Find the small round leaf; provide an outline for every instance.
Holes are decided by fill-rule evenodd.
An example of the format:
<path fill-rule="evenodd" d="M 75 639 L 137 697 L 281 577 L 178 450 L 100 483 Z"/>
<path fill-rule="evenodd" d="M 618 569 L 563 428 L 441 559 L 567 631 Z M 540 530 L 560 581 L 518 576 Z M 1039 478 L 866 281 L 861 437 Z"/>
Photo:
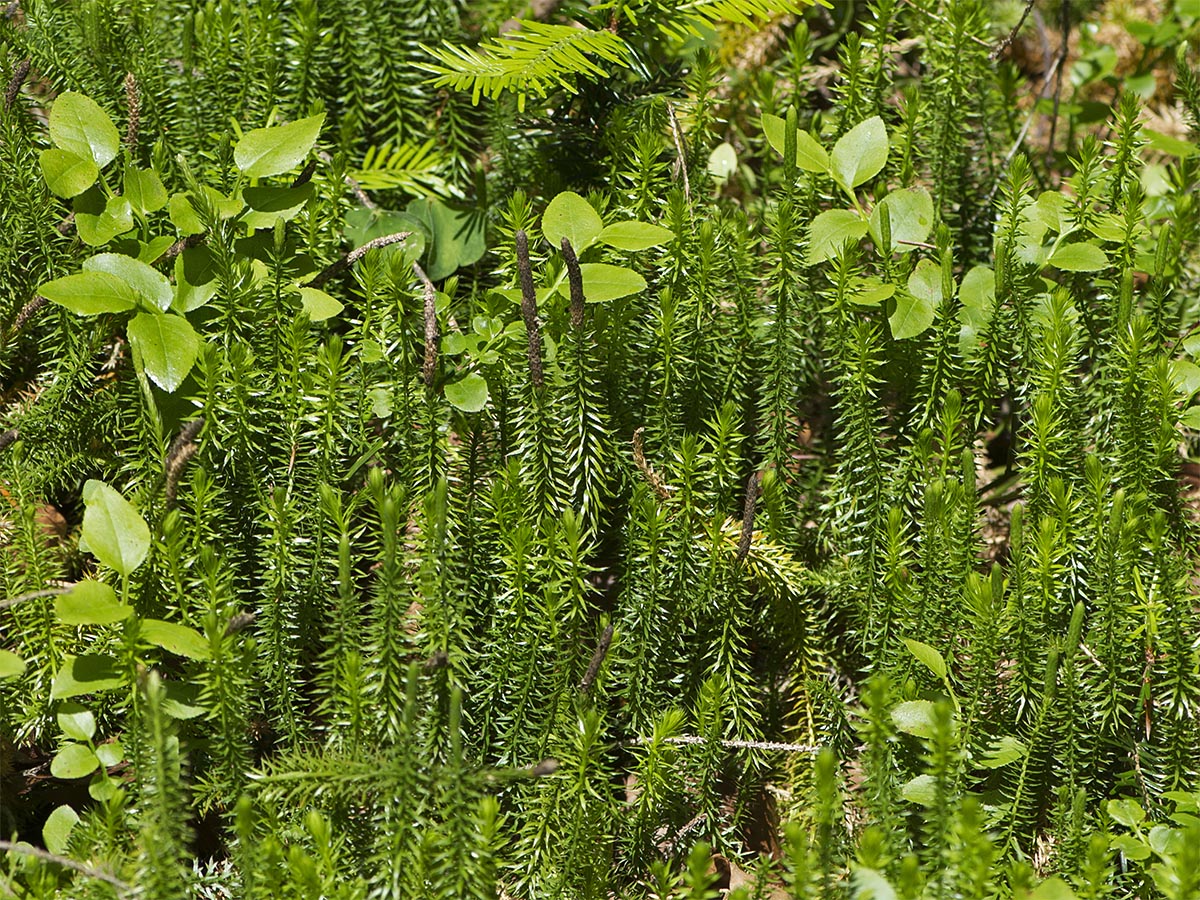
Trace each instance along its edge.
<path fill-rule="evenodd" d="M 88 96 L 71 91 L 59 95 L 52 106 L 49 121 L 50 136 L 57 147 L 81 157 L 92 159 L 97 167 L 102 169 L 117 156 L 120 146 L 120 135 L 108 114 Z"/>
<path fill-rule="evenodd" d="M 50 148 L 40 152 L 39 162 L 49 190 L 59 197 L 72 198 L 84 192 L 94 184 L 99 175 L 99 169 L 90 157 L 83 157 L 65 150 Z"/>
<path fill-rule="evenodd" d="M 61 729 L 66 736 L 76 741 L 85 742 L 90 741 L 96 732 L 96 721 L 90 710 L 77 703 L 69 701 L 61 705 L 56 715 L 56 719 Z"/>
<path fill-rule="evenodd" d="M 0 680 L 5 679 L 19 677 L 24 673 L 26 666 L 24 660 L 14 653 L 9 651 L 0 649 Z"/>
<path fill-rule="evenodd" d="M 42 829 L 42 834 L 46 849 L 55 854 L 62 855 L 67 849 L 71 832 L 79 820 L 79 816 L 70 806 L 61 805 L 50 813 Z"/>
<path fill-rule="evenodd" d="M 447 400 L 460 411 L 471 413 L 478 412 L 485 408 L 489 395 L 487 382 L 484 377 L 476 373 L 470 373 L 460 380 L 445 385 L 445 395 Z"/>
<path fill-rule="evenodd" d="M 54 777 L 64 779 L 74 779 L 84 777 L 92 773 L 101 764 L 90 747 L 81 743 L 68 743 L 58 752 L 51 762 L 50 771 Z"/>
<path fill-rule="evenodd" d="M 604 228 L 602 219 L 592 206 L 576 192 L 566 191 L 558 194 L 550 203 L 542 217 L 542 230 L 545 237 L 555 249 L 560 248 L 562 238 L 566 237 L 577 254 L 581 253 L 598 239 Z"/>

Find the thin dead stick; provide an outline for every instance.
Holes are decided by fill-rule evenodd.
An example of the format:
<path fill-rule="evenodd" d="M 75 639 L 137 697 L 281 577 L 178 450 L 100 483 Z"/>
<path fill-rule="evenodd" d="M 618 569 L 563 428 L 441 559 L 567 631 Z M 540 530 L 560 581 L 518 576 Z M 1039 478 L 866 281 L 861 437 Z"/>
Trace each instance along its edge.
<path fill-rule="evenodd" d="M 669 498 L 669 492 L 661 477 L 655 472 L 646 459 L 644 449 L 644 427 L 640 427 L 635 430 L 632 439 L 634 460 L 646 481 L 658 497 L 663 500 Z"/>
<path fill-rule="evenodd" d="M 992 181 L 992 187 L 981 208 L 990 209 L 993 200 L 1001 184 L 1001 177 L 1005 172 L 1023 143 L 1037 114 L 1037 105 L 1036 100 L 1018 136 L 1006 155 L 995 177 Z M 1038 99 L 1041 99 L 1050 80 L 1059 69 L 1063 58 L 1056 56 L 1038 92 Z"/>
<path fill-rule="evenodd" d="M 1017 23 L 1003 41 L 994 49 L 990 55 L 991 60 L 996 61 L 1012 44 L 1034 6 L 1036 0 L 1026 0 L 1024 9 Z"/>
<path fill-rule="evenodd" d="M 527 333 L 527 349 L 531 378 L 534 388 L 540 392 L 544 387 L 544 376 L 540 327 L 537 310 L 536 295 L 532 274 L 527 235 L 524 230 L 518 230 L 515 234 L 518 272 L 522 297 L 521 302 L 521 309 Z"/>
<path fill-rule="evenodd" d="M 361 187 L 358 182 L 349 175 L 345 175 L 343 180 L 346 185 L 349 186 L 356 197 L 361 204 L 369 209 L 375 210 L 378 209 L 378 205 L 374 203 Z M 318 151 L 317 155 L 326 163 L 333 163 L 333 157 L 328 153 L 324 151 Z"/>
<path fill-rule="evenodd" d="M 329 266 L 310 282 L 311 287 L 320 287 L 332 277 L 347 269 L 372 250 L 379 249 L 405 240 L 412 235 L 412 231 L 403 231 L 379 237 L 348 253 L 343 257 Z"/>
<path fill-rule="evenodd" d="M 759 741 L 725 740 L 714 741 L 698 736 L 689 735 L 661 739 L 665 743 L 684 745 L 702 745 L 714 743 L 728 749 L 757 749 L 770 751 L 814 753 L 818 752 L 823 748 L 817 745 Z M 653 738 L 640 737 L 628 743 L 641 745 L 653 743 Z"/>
<path fill-rule="evenodd" d="M 42 861 L 57 864 L 80 873 L 84 875 L 104 882 L 115 888 L 120 896 L 128 896 L 133 888 L 129 885 L 110 873 L 103 870 L 91 867 L 66 857 L 57 855 L 31 845 L 20 844 L 0 839 L 0 850 L 33 857 Z"/>
<path fill-rule="evenodd" d="M 1059 52 L 1056 59 L 1054 100 L 1050 130 L 1047 143 L 1047 160 L 1052 159 L 1061 102 L 1063 66 L 1068 55 L 1069 47 L 1070 12 L 1070 0 L 1061 0 L 1060 17 L 1061 42 Z"/>
<path fill-rule="evenodd" d="M 205 241 L 208 235 L 206 231 L 198 234 L 189 235 L 177 241 L 166 249 L 161 256 L 154 261 L 155 264 L 172 260 L 181 253 L 186 250 L 195 248 Z"/>
<path fill-rule="evenodd" d="M 667 107 L 673 138 L 677 153 L 677 164 L 682 173 L 685 191 L 685 197 L 690 206 L 691 202 L 690 183 L 687 168 L 686 154 L 684 150 L 681 130 L 672 104 L 668 103 Z"/>
<path fill-rule="evenodd" d="M 36 599 L 60 595 L 70 590 L 75 584 L 69 586 L 49 588 L 29 592 L 15 597 L 0 601 L 0 610 L 8 609 L 22 603 Z"/>

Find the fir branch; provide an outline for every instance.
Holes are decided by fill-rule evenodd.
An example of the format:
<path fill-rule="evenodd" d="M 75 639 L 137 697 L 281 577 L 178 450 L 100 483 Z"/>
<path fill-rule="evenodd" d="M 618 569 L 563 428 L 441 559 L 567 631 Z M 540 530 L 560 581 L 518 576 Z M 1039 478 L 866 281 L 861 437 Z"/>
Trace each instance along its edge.
<path fill-rule="evenodd" d="M 518 28 L 484 44 L 477 50 L 448 43 L 437 49 L 420 45 L 436 62 L 417 62 L 417 67 L 434 74 L 432 85 L 472 93 L 472 103 L 477 103 L 482 95 L 496 100 L 504 91 L 516 92 L 519 110 L 523 112 L 528 94 L 545 97 L 550 90 L 560 88 L 572 93 L 577 90 L 576 78 L 593 80 L 607 77 L 608 71 L 600 64 L 605 62 L 624 67 L 631 65 L 629 46 L 613 32 L 522 20 Z"/>

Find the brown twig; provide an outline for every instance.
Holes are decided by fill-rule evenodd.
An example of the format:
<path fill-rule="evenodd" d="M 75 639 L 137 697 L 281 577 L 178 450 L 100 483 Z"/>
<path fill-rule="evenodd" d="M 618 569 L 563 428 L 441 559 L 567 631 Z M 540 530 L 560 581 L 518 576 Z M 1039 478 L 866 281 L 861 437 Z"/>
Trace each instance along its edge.
<path fill-rule="evenodd" d="M 74 586 L 72 583 L 71 587 L 55 587 L 37 590 L 25 593 L 12 598 L 0 601 L 0 610 L 7 609 L 22 603 L 36 599 L 60 595 L 70 590 Z"/>
<path fill-rule="evenodd" d="M 0 850 L 33 857 L 42 861 L 56 864 L 72 870 L 84 875 L 107 883 L 117 891 L 118 895 L 123 897 L 129 895 L 133 888 L 109 872 L 89 866 L 72 859 L 26 844 L 0 840 Z"/>
<path fill-rule="evenodd" d="M 301 172 L 293 181 L 291 185 L 292 188 L 298 188 L 308 183 L 311 179 L 315 171 L 318 161 L 314 159 L 309 161 L 305 167 Z"/>
<path fill-rule="evenodd" d="M 8 332 L 8 338 L 20 332 L 29 321 L 48 301 L 44 296 L 37 295 L 24 305 L 15 318 Z"/>
<path fill-rule="evenodd" d="M 1036 0 L 1026 0 L 1024 8 L 1018 21 L 1009 33 L 991 53 L 989 58 L 995 62 L 1012 44 L 1034 6 Z"/>
<path fill-rule="evenodd" d="M 201 430 L 206 420 L 202 417 L 198 417 L 183 427 L 169 449 L 164 461 L 164 471 L 166 482 L 166 498 L 168 506 L 172 506 L 175 502 L 178 484 L 184 469 L 190 459 L 194 456 L 198 449 L 195 439 Z"/>
<path fill-rule="evenodd" d="M 682 138 L 682 133 L 672 104 L 667 103 L 666 107 L 669 115 L 669 121 L 671 126 L 673 139 L 677 153 L 677 161 L 676 165 L 682 173 L 686 199 L 689 205 L 691 204 L 690 184 L 687 167 L 687 161 Z"/>
<path fill-rule="evenodd" d="M 172 260 L 185 250 L 192 249 L 204 242 L 208 235 L 206 231 L 198 234 L 189 235 L 177 241 L 169 247 L 155 260 L 155 264 Z"/>
<path fill-rule="evenodd" d="M 351 251 L 328 267 L 314 278 L 309 284 L 313 287 L 319 287 L 336 275 L 347 269 L 372 250 L 379 249 L 394 244 L 402 242 L 412 235 L 412 231 L 404 231 L 383 236 L 375 239 Z"/>

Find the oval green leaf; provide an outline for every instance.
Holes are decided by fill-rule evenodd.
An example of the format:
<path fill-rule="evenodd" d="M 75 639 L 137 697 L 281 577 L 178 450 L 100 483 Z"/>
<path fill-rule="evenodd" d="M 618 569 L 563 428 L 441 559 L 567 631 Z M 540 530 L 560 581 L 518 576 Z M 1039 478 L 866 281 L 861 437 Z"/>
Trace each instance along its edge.
<path fill-rule="evenodd" d="M 84 192 L 94 184 L 99 175 L 99 169 L 90 157 L 83 157 L 65 150 L 50 148 L 40 152 L 39 161 L 43 175 L 50 191 L 59 197 L 72 198 Z"/>
<path fill-rule="evenodd" d="M 911 639 L 905 638 L 904 642 L 914 657 L 924 665 L 940 679 L 945 680 L 947 676 L 947 665 L 939 651 L 935 648 L 922 642 Z"/>
<path fill-rule="evenodd" d="M 883 120 L 877 115 L 858 124 L 836 142 L 831 155 L 831 171 L 836 181 L 848 192 L 872 178 L 882 170 L 887 161 L 889 149 L 887 132 Z"/>
<path fill-rule="evenodd" d="M 0 679 L 5 679 L 19 677 L 25 672 L 26 666 L 24 660 L 16 654 L 9 651 L 0 649 Z"/>
<path fill-rule="evenodd" d="M 75 155 L 93 160 L 96 166 L 102 169 L 117 156 L 120 146 L 120 136 L 111 119 L 105 111 L 88 96 L 67 90 L 56 98 L 50 112 L 49 123 L 50 136 L 56 146 Z"/>
<path fill-rule="evenodd" d="M 927 738 L 931 736 L 933 731 L 933 703 L 926 700 L 913 700 L 897 704 L 891 711 L 891 717 L 897 729 L 904 733 L 920 737 Z"/>
<path fill-rule="evenodd" d="M 1024 757 L 1028 752 L 1028 747 L 1016 738 L 1006 734 L 993 742 L 980 760 L 981 767 L 990 769 L 1001 768 Z"/>
<path fill-rule="evenodd" d="M 558 194 L 550 203 L 542 217 L 542 234 L 555 249 L 560 249 L 562 237 L 566 237 L 577 254 L 581 254 L 598 239 L 604 228 L 601 217 L 585 199 L 575 192 L 566 191 Z"/>
<path fill-rule="evenodd" d="M 924 187 L 914 187 L 891 192 L 873 209 L 869 221 L 870 234 L 877 247 L 882 244 L 881 220 L 883 208 L 888 210 L 892 242 L 890 248 L 886 248 L 889 253 L 908 253 L 916 249 L 914 244 L 924 242 L 929 235 L 932 228 L 934 213 L 932 197 Z"/>
<path fill-rule="evenodd" d="M 652 224 L 635 221 L 618 222 L 604 227 L 598 238 L 599 242 L 620 250 L 629 251 L 638 251 L 668 243 L 674 238 L 674 233 L 666 228 Z"/>
<path fill-rule="evenodd" d="M 302 306 L 311 322 L 319 322 L 330 318 L 340 313 L 344 307 L 342 303 L 324 291 L 309 287 L 303 287 L 299 289 Z"/>
<path fill-rule="evenodd" d="M 177 389 L 191 370 L 199 350 L 199 338 L 190 323 L 181 315 L 149 313 L 140 313 L 130 321 L 127 329 L 128 337 L 139 355 L 145 372 L 158 386 L 169 393 Z"/>
<path fill-rule="evenodd" d="M 732 145 L 727 142 L 722 142 L 710 153 L 707 165 L 707 172 L 719 183 L 727 181 L 732 174 L 736 171 L 738 163 L 736 152 Z"/>
<path fill-rule="evenodd" d="M 69 625 L 105 625 L 123 621 L 135 612 L 130 606 L 120 603 L 112 587 L 102 582 L 90 579 L 80 582 L 70 591 L 55 598 L 54 606 L 56 616 L 60 622 Z"/>
<path fill-rule="evenodd" d="M 37 293 L 79 315 L 90 316 L 105 313 L 119 312 L 135 308 L 137 301 L 137 295 L 133 288 L 121 278 L 106 272 L 82 272 L 55 280 L 41 286 Z"/>
<path fill-rule="evenodd" d="M 80 819 L 78 815 L 69 805 L 61 805 L 51 812 L 43 826 L 42 835 L 47 851 L 62 856 L 67 850 L 71 833 L 73 829 Z"/>
<path fill-rule="evenodd" d="M 1063 271 L 1078 272 L 1087 272 L 1098 271 L 1108 267 L 1109 261 L 1103 250 L 1098 246 L 1089 242 L 1080 242 L 1065 245 L 1058 248 L 1049 258 L 1049 264 Z"/>
<path fill-rule="evenodd" d="M 90 246 L 101 246 L 133 228 L 132 206 L 127 198 L 122 196 L 105 199 L 98 189 L 93 188 L 76 198 L 73 204 L 76 217 L 76 229 L 82 241 Z"/>
<path fill-rule="evenodd" d="M 116 660 L 106 655 L 85 655 L 76 657 L 67 656 L 52 682 L 51 699 L 62 699 L 119 687 L 124 684 L 124 678 Z"/>
<path fill-rule="evenodd" d="M 195 629 L 182 625 L 154 619 L 145 619 L 141 621 L 140 635 L 145 642 L 190 659 L 201 660 L 208 659 L 210 655 L 210 648 L 205 638 Z"/>
<path fill-rule="evenodd" d="M 844 242 L 860 240 L 867 232 L 868 225 L 859 215 L 850 210 L 837 209 L 823 212 L 811 221 L 807 261 L 811 265 L 826 261 L 840 255 Z"/>
<path fill-rule="evenodd" d="M 297 187 L 285 186 L 271 186 L 247 188 L 243 190 L 243 198 L 249 209 L 242 217 L 242 222 L 250 228 L 271 228 L 279 221 L 289 221 L 297 215 L 309 199 L 314 195 L 315 185 L 310 182 Z"/>
<path fill-rule="evenodd" d="M 90 747 L 80 743 L 67 743 L 52 759 L 50 767 L 51 774 L 60 779 L 73 779 L 85 777 L 93 772 L 100 764 L 95 754 Z"/>
<path fill-rule="evenodd" d="M 445 385 L 445 397 L 456 408 L 464 412 L 473 413 L 478 412 L 485 408 L 489 395 L 488 386 L 485 378 L 477 373 L 469 373 L 460 380 Z"/>
<path fill-rule="evenodd" d="M 901 291 L 896 296 L 896 307 L 889 320 L 894 340 L 903 340 L 918 336 L 931 326 L 935 318 L 935 305 L 927 299 L 915 296 L 911 293 Z"/>
<path fill-rule="evenodd" d="M 922 774 L 905 783 L 901 789 L 901 794 L 904 799 L 928 807 L 933 806 L 937 799 L 937 784 L 932 775 Z"/>
<path fill-rule="evenodd" d="M 203 233 L 205 229 L 202 221 L 192 205 L 187 193 L 176 193 L 170 197 L 168 204 L 168 216 L 171 222 L 182 235 L 189 236 Z"/>
<path fill-rule="evenodd" d="M 168 309 L 173 298 L 172 286 L 166 277 L 145 263 L 127 255 L 116 253 L 102 253 L 95 255 L 84 261 L 82 268 L 86 272 L 106 272 L 123 280 L 148 302 L 162 310 Z"/>
<path fill-rule="evenodd" d="M 583 282 L 584 293 L 586 302 L 605 302 L 642 292 L 647 288 L 647 283 L 641 275 L 630 268 L 599 263 L 585 263 L 580 266 Z M 565 283 L 560 288 L 560 292 L 566 293 L 569 289 Z"/>
<path fill-rule="evenodd" d="M 69 701 L 62 704 L 56 714 L 56 719 L 64 734 L 71 739 L 82 742 L 90 741 L 96 732 L 96 721 L 90 710 L 80 704 Z"/>
<path fill-rule="evenodd" d="M 254 129 L 243 136 L 234 148 L 234 162 L 247 177 L 255 178 L 283 174 L 296 168 L 312 149 L 319 135 L 326 115 L 320 114 L 280 126 Z"/>
<path fill-rule="evenodd" d="M 135 210 L 144 215 L 162 209 L 168 202 L 167 192 L 159 176 L 153 170 L 145 170 L 130 166 L 125 169 L 124 178 L 124 193 Z"/>
<path fill-rule="evenodd" d="M 106 767 L 110 767 L 118 765 L 125 757 L 123 747 L 119 740 L 112 740 L 96 747 L 95 752 L 102 765 Z"/>
<path fill-rule="evenodd" d="M 830 157 L 822 145 L 807 132 L 797 128 L 796 165 L 806 171 L 829 174 L 830 170 Z M 781 155 L 785 154 L 786 123 L 783 118 L 768 114 L 762 118 L 763 129 L 769 144 Z"/>
<path fill-rule="evenodd" d="M 86 482 L 83 489 L 83 498 L 86 505 L 82 528 L 82 535 L 92 553 L 103 564 L 126 576 L 132 573 L 145 560 L 150 544 L 150 531 L 140 514 L 122 495 L 105 483 L 92 479 Z"/>

